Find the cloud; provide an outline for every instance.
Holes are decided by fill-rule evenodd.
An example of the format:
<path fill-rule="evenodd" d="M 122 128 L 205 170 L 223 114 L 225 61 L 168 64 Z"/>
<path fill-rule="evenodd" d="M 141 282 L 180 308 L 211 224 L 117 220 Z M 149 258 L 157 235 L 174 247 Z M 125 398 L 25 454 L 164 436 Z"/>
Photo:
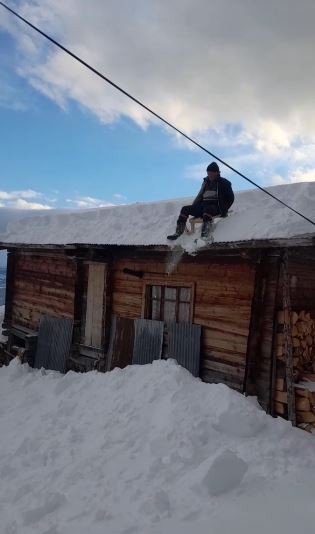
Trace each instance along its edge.
<path fill-rule="evenodd" d="M 27 190 L 9 191 L 0 191 L 0 200 L 15 200 L 19 198 L 26 199 L 31 199 L 38 198 L 42 196 L 42 194 L 33 190 L 29 189 Z"/>
<path fill-rule="evenodd" d="M 315 66 L 313 59 L 315 4 L 307 0 L 278 0 L 271 10 L 262 1 L 206 0 L 162 2 L 135 0 L 132 4 L 125 2 L 124 9 L 114 0 L 103 2 L 93 0 L 89 5 L 83 0 L 31 0 L 21 2 L 20 9 L 23 14 L 64 43 L 122 86 L 188 132 L 199 131 L 229 123 L 241 123 L 254 134 L 258 134 L 258 146 L 269 149 L 268 138 L 272 145 L 285 146 L 289 139 L 301 133 L 315 136 L 315 112 L 313 104 L 313 85 Z M 74 100 L 98 116 L 102 122 L 110 122 L 127 115 L 143 127 L 154 119 L 143 110 L 58 50 L 47 46 L 43 40 L 19 24 L 19 33 L 15 32 L 21 54 L 20 71 L 38 89 L 64 107 L 69 100 Z M 29 37 L 25 54 L 25 35 Z"/>
<path fill-rule="evenodd" d="M 43 194 L 34 190 L 28 189 L 29 190 L 13 191 L 0 191 L 0 207 L 6 207 L 18 209 L 30 209 L 28 210 L 37 209 L 51 209 L 51 206 L 49 204 L 45 204 L 38 202 L 33 202 L 34 199 L 42 198 Z"/>
<path fill-rule="evenodd" d="M 280 185 L 288 183 L 303 182 L 311 182 L 315 181 L 315 166 L 314 168 L 310 168 L 306 170 L 301 168 L 293 172 L 289 177 L 278 174 L 274 175 L 271 179 L 273 185 Z"/>
<path fill-rule="evenodd" d="M 3 108 L 12 110 L 17 111 L 25 111 L 28 107 L 25 101 L 25 98 L 21 96 L 20 92 L 16 88 L 9 84 L 1 80 L 0 93 L 0 107 Z"/>
<path fill-rule="evenodd" d="M 251 177 L 267 184 L 281 179 L 288 181 L 312 176 L 312 147 L 315 142 L 315 118 L 314 95 L 315 63 L 313 57 L 315 42 L 314 24 L 315 16 L 315 1 L 278 0 L 270 6 L 260 0 L 212 0 L 158 2 L 154 0 L 126 2 L 122 5 L 115 0 L 87 2 L 83 0 L 20 0 L 19 8 L 23 15 L 59 40 L 118 84 L 211 149 L 245 173 L 254 173 Z M 14 36 L 18 50 L 16 69 L 32 86 L 65 110 L 72 101 L 89 111 L 106 125 L 127 116 L 143 128 L 159 121 L 56 48 L 6 14 L 1 25 Z M 99 205 L 104 201 L 82 197 L 71 202 L 80 207 Z M 173 138 L 178 146 L 194 148 L 177 135 Z M 196 167 L 191 175 L 196 179 L 200 169 Z"/>
<path fill-rule="evenodd" d="M 11 207 L 18 209 L 22 209 L 37 210 L 37 209 L 42 210 L 40 209 L 47 210 L 52 209 L 52 207 L 46 204 L 43 204 L 34 202 L 30 202 L 24 199 L 17 199 L 17 200 L 11 203 L 10 206 Z"/>
<path fill-rule="evenodd" d="M 96 198 L 88 196 L 84 196 L 82 197 L 78 197 L 75 199 L 68 199 L 66 200 L 67 202 L 75 207 L 83 209 L 87 209 L 100 207 L 104 207 L 113 206 L 114 204 L 110 202 L 106 201 Z"/>

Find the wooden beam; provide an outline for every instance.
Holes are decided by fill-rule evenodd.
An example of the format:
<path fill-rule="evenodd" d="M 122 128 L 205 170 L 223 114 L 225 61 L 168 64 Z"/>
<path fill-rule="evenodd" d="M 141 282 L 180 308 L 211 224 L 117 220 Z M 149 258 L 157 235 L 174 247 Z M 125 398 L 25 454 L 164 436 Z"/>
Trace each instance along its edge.
<path fill-rule="evenodd" d="M 271 358 L 270 381 L 270 415 L 275 416 L 275 399 L 277 372 L 277 347 L 276 343 L 277 333 L 277 315 L 278 311 L 277 308 L 277 304 L 279 292 L 279 288 L 281 269 L 281 259 L 279 256 L 278 271 L 276 284 L 275 297 L 275 303 L 273 315 L 273 330 L 272 343 Z"/>
<path fill-rule="evenodd" d="M 15 269 L 16 254 L 10 251 L 7 256 L 7 261 L 6 284 L 5 308 L 4 324 L 6 328 L 11 325 L 12 319 L 13 294 L 14 285 Z"/>
<path fill-rule="evenodd" d="M 246 362 L 244 382 L 243 387 L 243 393 L 250 395 L 255 395 L 255 381 L 256 361 L 259 350 L 259 344 L 261 332 L 262 309 L 263 305 L 265 288 L 265 281 L 263 273 L 262 256 L 256 266 L 254 289 L 254 294 L 252 300 L 251 311 L 251 315 L 247 345 Z"/>
<path fill-rule="evenodd" d="M 288 418 L 294 427 L 296 425 L 295 394 L 293 372 L 293 361 L 292 338 L 290 315 L 291 310 L 290 291 L 290 284 L 288 267 L 289 259 L 288 249 L 285 249 L 282 258 L 282 273 L 283 295 L 284 327 L 283 333 L 284 335 L 284 351 L 286 367 L 287 396 L 288 402 Z"/>
<path fill-rule="evenodd" d="M 315 236 L 309 235 L 307 236 L 299 236 L 291 238 L 265 239 L 255 239 L 247 241 L 242 241 L 215 243 L 210 245 L 206 245 L 198 250 L 198 254 L 204 251 L 227 250 L 265 248 L 294 247 L 315 247 Z M 36 244 L 10 243 L 0 242 L 0 249 L 45 249 L 49 250 L 54 249 L 84 249 L 86 248 L 96 250 L 100 249 L 103 250 L 119 251 L 126 250 L 139 250 L 166 252 L 170 250 L 169 245 L 122 245 L 118 244 L 116 245 L 100 244 L 98 245 L 86 243 L 68 244 Z"/>

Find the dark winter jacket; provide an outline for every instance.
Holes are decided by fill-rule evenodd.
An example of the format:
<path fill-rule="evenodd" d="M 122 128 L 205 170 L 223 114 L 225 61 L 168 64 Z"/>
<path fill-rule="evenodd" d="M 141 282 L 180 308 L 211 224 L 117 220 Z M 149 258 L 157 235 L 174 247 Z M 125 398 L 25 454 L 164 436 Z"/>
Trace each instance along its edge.
<path fill-rule="evenodd" d="M 224 178 L 219 175 L 218 182 L 218 205 L 221 216 L 225 217 L 229 209 L 234 201 L 234 194 L 232 188 L 231 182 Z M 202 202 L 204 192 L 208 178 L 206 177 L 203 181 L 201 188 L 192 205 Z"/>

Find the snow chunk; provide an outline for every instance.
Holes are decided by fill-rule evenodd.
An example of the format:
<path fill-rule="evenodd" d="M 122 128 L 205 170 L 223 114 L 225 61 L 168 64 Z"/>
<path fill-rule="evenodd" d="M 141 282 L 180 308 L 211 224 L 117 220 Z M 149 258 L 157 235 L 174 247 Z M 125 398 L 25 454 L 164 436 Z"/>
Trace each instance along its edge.
<path fill-rule="evenodd" d="M 208 490 L 211 496 L 217 496 L 233 489 L 239 485 L 248 468 L 247 464 L 233 452 L 229 450 L 226 450 L 219 454 L 210 467 L 204 479 L 204 483 Z"/>

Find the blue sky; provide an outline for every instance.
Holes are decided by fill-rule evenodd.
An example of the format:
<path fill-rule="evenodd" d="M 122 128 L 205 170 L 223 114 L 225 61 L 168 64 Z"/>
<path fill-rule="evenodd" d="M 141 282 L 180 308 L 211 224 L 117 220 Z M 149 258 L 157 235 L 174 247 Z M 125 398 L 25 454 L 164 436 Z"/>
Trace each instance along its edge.
<path fill-rule="evenodd" d="M 102 84 L 24 27 L 18 26 L 10 17 L 0 11 L 0 135 L 1 143 L 0 206 L 17 208 L 56 207 L 74 208 L 191 196 L 196 194 L 207 164 L 213 159 L 182 141 L 127 100 Z M 217 38 L 221 56 L 219 68 L 212 50 L 208 58 L 209 71 L 199 61 L 201 38 L 210 39 L 201 19 L 196 18 L 197 32 L 191 32 L 190 48 L 182 56 L 188 14 L 183 7 L 167 13 L 168 19 L 149 1 L 142 21 L 131 12 L 125 20 L 113 2 L 109 1 L 106 10 L 100 2 L 92 0 L 88 11 L 83 1 L 65 3 L 60 0 L 28 1 L 10 3 L 76 50 L 106 74 L 200 141 L 208 148 L 262 185 L 315 179 L 314 133 L 306 96 L 295 92 L 295 102 L 286 93 L 282 110 L 276 84 L 271 92 L 273 70 L 265 72 L 266 80 L 256 80 L 254 73 L 238 78 L 237 70 L 220 78 L 225 60 L 231 72 L 231 51 L 239 45 L 243 52 L 243 32 L 232 36 L 229 50 L 223 58 L 219 33 Z M 251 187 L 240 178 L 223 168 L 221 173 L 231 179 L 235 190 Z M 263 41 L 252 57 L 265 66 Z M 283 76 L 291 76 L 292 65 L 288 56 Z M 112 27 L 107 33 L 100 22 L 110 17 Z M 134 15 L 134 34 L 142 44 L 136 46 L 128 33 L 132 32 Z M 251 50 L 247 50 L 241 61 L 252 61 Z M 279 28 L 274 28 L 273 40 L 280 39 Z M 273 28 L 266 26 L 266 35 L 270 39 Z M 272 66 L 275 70 L 280 63 L 280 56 Z M 217 67 L 218 75 L 208 77 Z M 128 35 L 130 46 L 124 44 Z M 159 32 L 163 21 L 163 33 Z"/>
<path fill-rule="evenodd" d="M 111 203 L 147 201 L 194 195 L 197 191 L 199 183 L 206 174 L 205 167 L 213 159 L 197 149 L 178 143 L 172 133 L 162 125 L 154 124 L 144 128 L 128 118 L 120 118 L 112 124 L 103 124 L 98 119 L 75 102 L 70 102 L 66 109 L 62 109 L 53 101 L 34 89 L 23 77 L 17 75 L 14 68 L 15 48 L 13 40 L 3 32 L 0 36 L 1 62 L 1 72 L 7 88 L 6 98 L 0 104 L 1 166 L 1 189 L 18 191 L 29 190 L 40 193 L 40 197 L 29 199 L 29 202 L 59 207 L 77 207 L 90 197 L 101 203 Z M 237 189 L 247 187 L 243 180 L 235 176 L 232 181 Z M 213 145 L 208 148 L 223 156 L 221 148 Z M 200 167 L 199 179 L 194 166 Z M 231 172 L 222 170 L 222 174 L 231 176 Z"/>

